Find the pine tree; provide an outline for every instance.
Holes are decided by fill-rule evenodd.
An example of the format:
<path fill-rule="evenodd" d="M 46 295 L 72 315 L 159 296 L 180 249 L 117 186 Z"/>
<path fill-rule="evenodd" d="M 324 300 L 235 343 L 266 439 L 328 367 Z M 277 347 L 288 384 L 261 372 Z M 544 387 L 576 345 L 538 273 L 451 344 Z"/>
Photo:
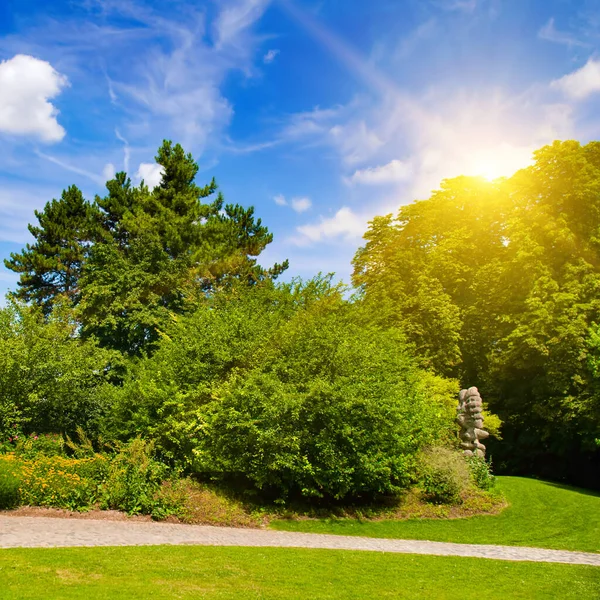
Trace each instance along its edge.
<path fill-rule="evenodd" d="M 134 188 L 124 173 L 119 173 L 107 186 L 108 196 L 95 199 L 99 210 L 100 234 L 90 253 L 82 278 L 83 298 L 81 305 L 84 335 L 94 335 L 104 345 L 129 354 L 136 354 L 151 350 L 174 315 L 193 308 L 207 293 L 233 279 L 253 283 L 269 277 L 276 278 L 287 266 L 287 262 L 264 270 L 255 259 L 273 239 L 267 228 L 254 218 L 254 209 L 233 205 L 223 206 L 224 202 L 221 194 L 209 201 L 218 189 L 214 180 L 202 188 L 194 182 L 199 168 L 190 154 L 186 154 L 180 145 L 165 140 L 155 159 L 163 171 L 161 182 L 152 190 L 143 184 Z"/>
<path fill-rule="evenodd" d="M 60 296 L 65 296 L 75 303 L 80 299 L 79 281 L 83 265 L 90 246 L 94 209 L 75 185 L 63 191 L 60 200 L 54 199 L 46 204 L 43 211 L 35 211 L 39 226 L 29 225 L 29 231 L 35 239 L 34 244 L 27 244 L 22 253 L 11 253 L 10 259 L 5 259 L 4 263 L 7 268 L 20 274 L 19 286 L 13 297 L 42 306 L 46 313 L 50 311 L 56 298 Z"/>
<path fill-rule="evenodd" d="M 179 144 L 164 140 L 155 159 L 162 169 L 161 183 L 151 190 L 143 183 L 134 187 L 126 173 L 118 173 L 106 184 L 107 194 L 90 205 L 76 187 L 64 191 L 61 200 L 48 203 L 42 213 L 35 212 L 40 225 L 29 229 L 37 241 L 21 254 L 12 255 L 6 266 L 22 275 L 16 297 L 42 305 L 48 313 L 56 296 L 64 295 L 79 307 L 82 335 L 97 337 L 102 345 L 129 354 L 139 354 L 151 349 L 173 316 L 194 308 L 206 293 L 235 280 L 252 284 L 263 279 L 276 277 L 287 268 L 287 262 L 265 270 L 255 260 L 274 237 L 254 214 L 254 209 L 225 204 L 222 195 L 217 193 L 215 180 L 202 188 L 195 183 L 198 166 Z"/>

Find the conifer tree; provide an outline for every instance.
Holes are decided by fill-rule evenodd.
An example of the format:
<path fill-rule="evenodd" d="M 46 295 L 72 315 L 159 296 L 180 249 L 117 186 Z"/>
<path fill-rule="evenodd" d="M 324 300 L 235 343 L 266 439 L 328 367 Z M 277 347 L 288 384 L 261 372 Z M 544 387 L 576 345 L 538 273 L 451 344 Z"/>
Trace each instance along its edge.
<path fill-rule="evenodd" d="M 100 232 L 83 273 L 82 284 L 84 291 L 82 304 L 83 334 L 98 337 L 102 344 L 129 354 L 136 354 L 151 350 L 175 314 L 180 314 L 195 306 L 205 293 L 235 278 L 250 283 L 269 277 L 274 278 L 287 268 L 287 263 L 264 270 L 254 259 L 273 239 L 267 228 L 254 218 L 254 209 L 233 205 L 224 206 L 222 194 L 209 201 L 218 189 L 214 180 L 202 188 L 194 182 L 199 168 L 190 154 L 186 154 L 180 145 L 165 140 L 155 159 L 162 168 L 161 182 L 151 190 L 143 183 L 135 188 L 123 172 L 107 184 L 108 196 L 95 199 L 99 210 Z"/>
<path fill-rule="evenodd" d="M 287 268 L 287 262 L 264 270 L 255 259 L 274 238 L 254 215 L 254 209 L 225 203 L 219 192 L 214 180 L 202 188 L 195 183 L 198 167 L 190 153 L 186 154 L 180 145 L 164 140 L 155 159 L 163 171 L 160 183 L 151 190 L 143 181 L 135 187 L 126 173 L 118 173 L 106 184 L 107 193 L 104 197 L 96 196 L 93 206 L 85 201 L 80 191 L 74 186 L 65 191 L 61 199 L 48 204 L 42 213 L 36 213 L 40 225 L 29 229 L 37 240 L 22 253 L 12 255 L 6 266 L 21 274 L 17 297 L 41 305 L 49 312 L 55 297 L 62 294 L 79 306 L 82 335 L 97 337 L 102 345 L 129 354 L 138 354 L 150 350 L 172 317 L 196 306 L 205 294 L 236 279 L 251 284 L 267 278 L 274 278 Z"/>
<path fill-rule="evenodd" d="M 46 204 L 43 211 L 34 211 L 39 226 L 29 224 L 28 228 L 36 242 L 27 245 L 21 253 L 11 253 L 10 259 L 5 259 L 5 267 L 20 274 L 17 292 L 12 293 L 16 298 L 39 305 L 46 312 L 50 311 L 56 298 L 61 295 L 76 303 L 80 297 L 79 281 L 83 265 L 90 246 L 94 208 L 83 196 L 81 191 L 74 185 L 63 191 L 60 200 L 54 199 Z"/>

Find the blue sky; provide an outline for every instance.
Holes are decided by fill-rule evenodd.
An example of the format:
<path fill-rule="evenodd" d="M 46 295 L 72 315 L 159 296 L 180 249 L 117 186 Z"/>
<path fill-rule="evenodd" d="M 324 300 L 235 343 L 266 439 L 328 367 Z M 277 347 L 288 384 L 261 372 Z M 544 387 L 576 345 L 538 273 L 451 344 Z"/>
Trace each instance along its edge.
<path fill-rule="evenodd" d="M 199 160 L 201 183 L 215 176 L 227 201 L 253 206 L 276 238 L 260 260 L 264 264 L 290 258 L 288 278 L 332 271 L 348 282 L 352 259 L 369 219 L 429 193 L 445 178 L 463 174 L 504 176 L 529 163 L 532 150 L 556 139 L 598 140 L 600 85 L 600 0 L 224 0 L 149 2 L 126 0 L 0 0 L 0 259 L 30 240 L 26 225 L 34 220 L 33 213 L 71 184 L 77 184 L 89 198 L 102 193 L 105 179 L 121 169 L 152 184 L 159 175 L 152 157 L 163 138 L 180 142 Z M 0 295 L 17 284 L 15 275 L 0 267 Z"/>

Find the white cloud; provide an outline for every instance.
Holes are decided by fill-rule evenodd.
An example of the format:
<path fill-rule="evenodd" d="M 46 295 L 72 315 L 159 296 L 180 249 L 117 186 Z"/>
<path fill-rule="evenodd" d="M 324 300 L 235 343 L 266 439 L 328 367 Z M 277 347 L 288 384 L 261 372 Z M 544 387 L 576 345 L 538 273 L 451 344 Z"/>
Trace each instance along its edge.
<path fill-rule="evenodd" d="M 274 202 L 279 206 L 288 206 L 292 208 L 295 212 L 300 213 L 304 212 L 308 210 L 312 207 L 312 201 L 307 197 L 295 197 L 288 201 L 284 195 L 280 194 L 273 198 Z"/>
<path fill-rule="evenodd" d="M 293 198 L 291 201 L 291 206 L 295 212 L 300 213 L 304 212 L 308 210 L 312 207 L 312 202 L 309 198 L 305 197 L 301 197 L 297 198 Z"/>
<path fill-rule="evenodd" d="M 270 49 L 263 57 L 263 61 L 265 64 L 269 64 L 273 62 L 278 55 L 280 54 L 280 50 L 278 49 Z"/>
<path fill-rule="evenodd" d="M 112 180 L 114 177 L 116 172 L 115 167 L 112 163 L 107 163 L 103 169 L 102 174 L 103 179 L 107 181 Z"/>
<path fill-rule="evenodd" d="M 300 226 L 296 228 L 300 236 L 293 237 L 291 241 L 297 245 L 304 245 L 331 239 L 340 238 L 346 240 L 352 240 L 360 238 L 366 230 L 367 224 L 366 219 L 358 216 L 349 207 L 341 207 L 333 217 L 329 218 L 321 217 L 319 222 Z"/>
<path fill-rule="evenodd" d="M 118 140 L 122 142 L 124 146 L 123 150 L 124 154 L 124 161 L 123 163 L 125 172 L 129 172 L 129 168 L 130 162 L 131 152 L 128 141 L 121 135 L 118 129 L 115 129 L 115 135 Z"/>
<path fill-rule="evenodd" d="M 227 44 L 234 44 L 238 41 L 238 37 L 250 26 L 261 17 L 271 0 L 235 0 L 221 3 L 225 5 L 216 19 L 215 27 L 216 47 L 221 47 Z"/>
<path fill-rule="evenodd" d="M 594 93 L 600 92 L 600 59 L 590 58 L 586 64 L 579 69 L 556 80 L 551 83 L 552 87 L 560 90 L 573 99 L 580 100 L 584 99 Z"/>
<path fill-rule="evenodd" d="M 135 176 L 138 180 L 143 180 L 146 186 L 151 189 L 157 186 L 161 183 L 162 177 L 164 171 L 162 166 L 156 163 L 141 163 Z"/>
<path fill-rule="evenodd" d="M 377 185 L 395 183 L 407 180 L 411 175 L 412 170 L 410 164 L 396 159 L 388 163 L 380 166 L 356 170 L 348 180 L 352 184 Z"/>
<path fill-rule="evenodd" d="M 66 130 L 57 122 L 58 109 L 49 101 L 57 96 L 68 83 L 67 78 L 56 71 L 50 63 L 27 55 L 19 54 L 8 60 L 0 62 L 0 132 L 16 135 L 32 136 L 48 143 L 57 142 L 63 139 Z"/>
<path fill-rule="evenodd" d="M 555 18 L 550 18 L 548 22 L 538 31 L 538 38 L 548 41 L 556 43 L 564 44 L 568 46 L 572 46 L 589 47 L 589 45 L 581 41 L 568 33 L 559 31 L 555 27 Z"/>
<path fill-rule="evenodd" d="M 361 119 L 356 121 L 351 121 L 343 125 L 336 125 L 331 128 L 328 133 L 334 144 L 340 148 L 345 161 L 349 164 L 355 164 L 365 161 L 384 145 L 384 141 L 380 134 L 368 126 L 364 120 Z"/>

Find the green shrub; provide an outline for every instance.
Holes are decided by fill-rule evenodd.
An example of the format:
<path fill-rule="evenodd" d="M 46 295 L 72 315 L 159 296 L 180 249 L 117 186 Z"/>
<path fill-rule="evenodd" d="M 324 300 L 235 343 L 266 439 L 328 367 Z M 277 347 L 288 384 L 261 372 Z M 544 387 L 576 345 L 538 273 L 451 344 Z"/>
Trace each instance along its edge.
<path fill-rule="evenodd" d="M 152 456 L 154 445 L 138 437 L 123 445 L 118 453 L 111 461 L 103 488 L 101 503 L 101 508 L 121 510 L 131 514 L 150 514 L 155 517 L 162 518 L 177 511 L 181 497 L 173 493 L 167 494 L 161 492 L 161 485 L 168 475 L 168 470 L 167 466 L 153 459 Z"/>
<path fill-rule="evenodd" d="M 5 308 L 0 308 L 0 440 L 5 440 L 14 435 L 15 430 L 28 432 L 74 432 L 78 424 L 90 432 L 98 428 L 106 408 L 99 393 L 100 388 L 110 379 L 114 371 L 113 365 L 121 360 L 115 353 L 99 348 L 94 340 L 83 340 L 78 334 L 78 323 L 67 307 L 56 308 L 51 315 L 45 316 L 38 308 L 15 304 Z"/>
<path fill-rule="evenodd" d="M 495 484 L 495 478 L 491 471 L 491 461 L 488 463 L 485 458 L 473 456 L 466 459 L 470 470 L 472 479 L 475 485 L 480 489 L 487 491 L 493 488 Z"/>
<path fill-rule="evenodd" d="M 15 508 L 19 503 L 19 490 L 21 483 L 17 474 L 15 473 L 14 462 L 10 462 L 5 460 L 0 460 L 0 509 L 8 509 Z"/>
<path fill-rule="evenodd" d="M 64 440 L 62 435 L 50 433 L 46 434 L 37 434 L 33 433 L 28 436 L 24 435 L 20 435 L 15 441 L 14 452 L 17 457 L 28 459 L 32 459 L 38 456 L 64 456 Z"/>
<path fill-rule="evenodd" d="M 226 381 L 212 389 L 209 402 L 196 410 L 194 415 L 198 428 L 195 468 L 198 472 L 218 478 L 227 473 L 245 477 L 256 487 L 282 499 L 296 495 L 323 499 L 364 498 L 396 493 L 408 486 L 415 476 L 418 453 L 425 445 L 435 443 L 449 428 L 451 421 L 447 408 L 448 398 L 442 394 L 435 398 L 428 394 L 423 372 L 419 371 L 397 332 L 385 331 L 356 322 L 352 309 L 330 297 L 294 314 L 258 351 L 260 358 L 248 368 L 234 370 Z"/>
<path fill-rule="evenodd" d="M 458 504 L 462 502 L 462 495 L 468 488 L 470 484 L 470 473 L 468 465 L 463 455 L 456 451 L 441 447 L 436 447 L 425 450 L 421 458 L 421 486 L 425 499 L 431 502 L 441 504 Z"/>

